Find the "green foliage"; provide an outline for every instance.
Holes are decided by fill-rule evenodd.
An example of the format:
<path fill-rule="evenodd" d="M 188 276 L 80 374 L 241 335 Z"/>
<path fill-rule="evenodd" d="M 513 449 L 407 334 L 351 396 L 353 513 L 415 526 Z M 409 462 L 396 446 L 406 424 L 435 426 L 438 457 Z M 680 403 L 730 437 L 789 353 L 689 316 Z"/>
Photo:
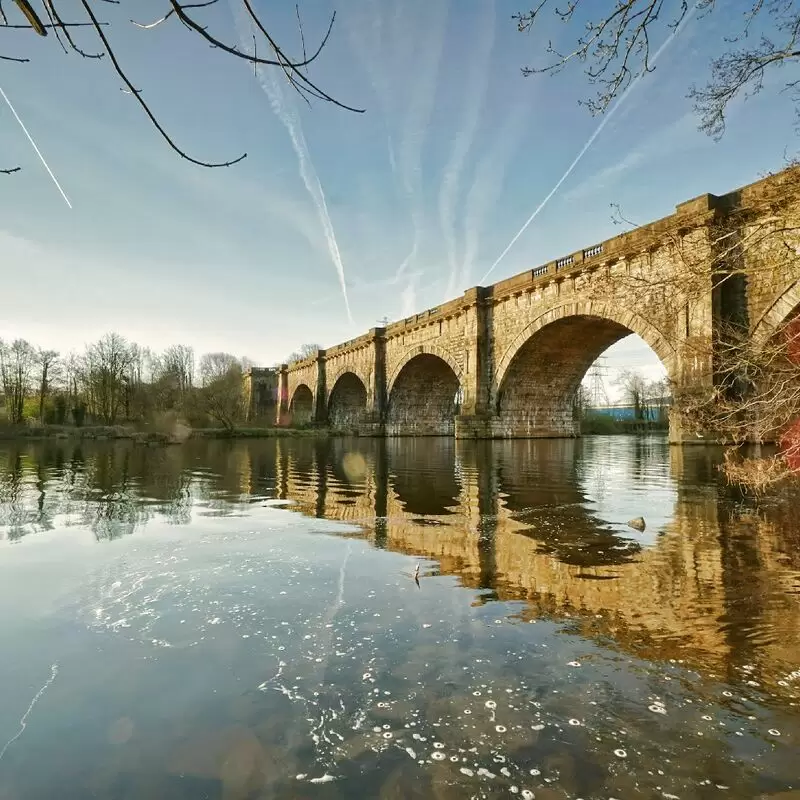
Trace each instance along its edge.
<path fill-rule="evenodd" d="M 622 424 L 611 416 L 607 414 L 587 412 L 583 417 L 581 421 L 581 433 L 584 435 L 604 435 L 617 434 L 625 432 Z"/>

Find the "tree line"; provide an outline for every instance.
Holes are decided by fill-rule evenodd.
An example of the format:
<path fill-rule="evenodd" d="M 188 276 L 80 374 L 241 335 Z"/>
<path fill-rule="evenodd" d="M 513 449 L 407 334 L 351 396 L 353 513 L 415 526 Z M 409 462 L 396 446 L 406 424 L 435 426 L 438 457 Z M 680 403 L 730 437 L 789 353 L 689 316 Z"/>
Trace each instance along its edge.
<path fill-rule="evenodd" d="M 72 425 L 139 423 L 151 422 L 168 413 L 181 417 L 194 427 L 213 425 L 231 428 L 246 415 L 243 374 L 252 364 L 249 359 L 222 352 L 204 353 L 198 360 L 191 346 L 171 345 L 158 354 L 112 331 L 86 347 L 83 353 L 60 354 L 56 351 L 39 348 L 22 338 L 7 342 L 0 340 L 0 387 L 7 424 L 20 425 L 33 421 L 41 424 Z"/>

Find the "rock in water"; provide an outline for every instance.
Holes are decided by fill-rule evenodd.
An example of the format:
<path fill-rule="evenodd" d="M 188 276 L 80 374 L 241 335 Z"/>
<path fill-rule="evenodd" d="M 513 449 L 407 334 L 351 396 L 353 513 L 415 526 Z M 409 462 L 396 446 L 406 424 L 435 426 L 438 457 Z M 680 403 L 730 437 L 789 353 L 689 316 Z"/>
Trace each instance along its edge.
<path fill-rule="evenodd" d="M 645 521 L 643 517 L 639 517 L 629 520 L 627 523 L 628 526 L 639 531 L 644 531 L 646 527 Z"/>

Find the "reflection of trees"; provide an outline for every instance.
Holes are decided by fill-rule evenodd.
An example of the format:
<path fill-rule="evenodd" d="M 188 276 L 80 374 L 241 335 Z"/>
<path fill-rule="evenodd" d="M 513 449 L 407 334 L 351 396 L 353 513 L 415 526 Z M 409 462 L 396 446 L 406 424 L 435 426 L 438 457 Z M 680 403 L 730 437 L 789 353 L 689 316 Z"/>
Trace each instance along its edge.
<path fill-rule="evenodd" d="M 97 447 L 85 464 L 82 489 L 73 489 L 71 494 L 78 502 L 77 517 L 80 525 L 91 529 L 98 540 L 112 540 L 132 533 L 152 516 L 150 510 L 141 500 L 141 488 L 131 465 L 131 446 L 126 443 L 121 446 L 116 444 L 105 444 Z"/>
<path fill-rule="evenodd" d="M 276 496 L 278 466 L 276 441 L 242 442 L 200 441 L 172 447 L 151 447 L 125 442 L 49 441 L 0 444 L 0 529 L 9 540 L 58 527 L 80 526 L 92 530 L 99 539 L 114 539 L 131 533 L 155 517 L 171 524 L 189 524 L 194 508 L 202 514 L 227 515 L 245 512 L 251 502 Z"/>

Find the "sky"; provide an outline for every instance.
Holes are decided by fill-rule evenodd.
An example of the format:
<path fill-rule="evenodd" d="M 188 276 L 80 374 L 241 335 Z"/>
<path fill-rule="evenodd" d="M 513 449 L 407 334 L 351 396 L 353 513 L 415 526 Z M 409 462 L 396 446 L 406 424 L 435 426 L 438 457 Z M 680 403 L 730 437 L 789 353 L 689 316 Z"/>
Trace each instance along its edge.
<path fill-rule="evenodd" d="M 198 353 L 225 350 L 267 366 L 279 362 L 303 343 L 337 344 L 380 324 L 435 306 L 477 284 L 560 180 L 596 130 L 600 121 L 577 103 L 592 91 L 579 67 L 554 77 L 522 77 L 519 67 L 539 61 L 548 38 L 567 44 L 568 28 L 549 21 L 533 34 L 520 34 L 510 16 L 520 8 L 508 0 L 349 0 L 339 6 L 331 39 L 309 74 L 340 101 L 366 109 L 359 115 L 315 100 L 309 108 L 274 70 L 254 68 L 202 43 L 173 19 L 149 31 L 130 24 L 130 5 L 96 4 L 118 58 L 171 136 L 195 158 L 225 161 L 247 151 L 247 159 L 230 168 L 204 169 L 182 160 L 164 143 L 106 60 L 90 60 L 63 53 L 52 35 L 42 39 L 27 31 L 2 31 L 2 55 L 25 55 L 31 63 L 0 62 L 0 84 L 69 200 L 69 206 L 9 108 L 0 97 L 0 167 L 22 166 L 20 173 L 0 176 L 0 259 L 4 299 L 0 335 L 67 353 L 112 330 L 157 351 L 172 343 L 191 344 Z M 758 96 L 731 106 L 727 134 L 718 144 L 699 131 L 686 90 L 704 77 L 734 18 L 716 13 L 686 25 L 660 53 L 656 68 L 629 92 L 558 189 L 494 268 L 484 286 L 618 234 L 610 204 L 619 204 L 627 217 L 641 224 L 672 213 L 676 204 L 706 192 L 722 194 L 780 168 L 796 141 L 793 108 L 774 77 Z M 626 367 L 655 379 L 664 372 L 652 351 L 634 335 L 607 351 L 604 363 L 609 384 Z M 222 40 L 248 47 L 253 37 L 238 0 L 225 0 L 198 14 Z M 272 12 L 265 0 L 253 0 L 287 51 L 301 52 L 293 3 Z M 308 47 L 320 40 L 334 6 L 325 0 L 309 0 L 300 5 Z M 164 15 L 167 3 L 139 0 L 136 20 L 147 23 Z M 79 1 L 64 0 L 63 18 L 84 19 Z M 89 31 L 75 36 L 88 50 L 99 46 Z"/>

